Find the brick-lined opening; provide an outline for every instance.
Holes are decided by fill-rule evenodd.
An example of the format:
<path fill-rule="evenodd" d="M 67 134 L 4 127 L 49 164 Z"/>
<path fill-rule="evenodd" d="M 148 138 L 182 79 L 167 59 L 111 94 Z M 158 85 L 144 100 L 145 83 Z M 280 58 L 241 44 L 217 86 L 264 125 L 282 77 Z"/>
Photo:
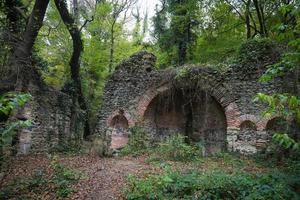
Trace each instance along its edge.
<path fill-rule="evenodd" d="M 248 120 L 244 121 L 240 124 L 240 131 L 238 135 L 237 136 L 237 142 L 242 143 L 247 143 L 247 145 L 250 145 L 255 146 L 256 143 L 257 127 L 255 123 L 255 122 Z"/>
<path fill-rule="evenodd" d="M 288 128 L 288 124 L 286 120 L 284 118 L 280 117 L 275 117 L 271 119 L 267 122 L 266 126 L 266 130 L 268 137 L 272 137 L 275 133 L 281 133 L 285 132 Z"/>
<path fill-rule="evenodd" d="M 201 142 L 205 145 L 206 153 L 209 154 L 219 152 L 226 149 L 226 137 L 227 123 L 225 113 L 225 111 L 215 98 L 207 92 L 191 88 L 181 89 L 172 89 L 165 90 L 154 97 L 147 107 L 143 118 L 144 127 L 152 134 L 154 139 L 159 140 L 176 133 L 180 133 L 186 135 L 189 142 Z"/>
<path fill-rule="evenodd" d="M 225 111 L 226 121 L 227 125 L 227 129 L 235 129 L 239 127 L 240 123 L 240 118 L 239 120 L 240 113 L 239 109 L 237 105 L 234 101 L 234 100 L 230 98 L 228 90 L 227 90 L 221 86 L 214 87 L 214 85 L 212 86 L 207 86 L 205 90 L 205 91 L 213 97 Z M 147 108 L 154 98 L 163 93 L 169 91 L 172 87 L 172 85 L 167 83 L 157 88 L 152 88 L 147 91 L 144 95 L 140 97 L 137 109 L 137 121 L 143 121 L 144 119 L 145 113 Z"/>
<path fill-rule="evenodd" d="M 124 113 L 125 112 L 121 111 L 110 120 L 109 125 L 112 129 L 111 142 L 110 148 L 113 149 L 119 149 L 123 147 L 128 143 L 129 131 L 128 132 L 129 124 L 127 119 L 124 115 Z"/>

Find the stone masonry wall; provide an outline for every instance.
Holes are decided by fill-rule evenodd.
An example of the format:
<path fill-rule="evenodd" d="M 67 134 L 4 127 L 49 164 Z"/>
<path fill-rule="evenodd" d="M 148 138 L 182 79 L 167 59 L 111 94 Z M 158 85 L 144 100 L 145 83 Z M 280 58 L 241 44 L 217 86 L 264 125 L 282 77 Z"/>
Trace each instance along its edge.
<path fill-rule="evenodd" d="M 24 119 L 28 119 L 32 121 L 32 126 L 23 129 L 19 131 L 18 152 L 20 154 L 27 154 L 32 152 L 36 153 L 41 152 L 46 152 L 56 147 L 70 136 L 69 128 L 70 124 L 70 113 L 71 100 L 69 96 L 61 92 L 55 90 L 51 90 L 48 88 L 42 91 L 31 88 L 30 92 L 33 97 L 25 106 L 20 112 L 19 115 Z"/>
<path fill-rule="evenodd" d="M 129 126 L 139 125 L 143 126 L 147 133 L 153 138 L 159 127 L 168 127 L 171 122 L 176 121 L 181 122 L 184 118 L 184 114 L 180 119 L 180 112 L 174 113 L 174 109 L 164 116 L 158 117 L 159 121 L 147 120 L 147 115 L 153 115 L 156 111 L 154 110 L 150 111 L 150 108 L 156 98 L 162 94 L 168 93 L 171 99 L 175 89 L 195 89 L 195 94 L 202 92 L 206 93 L 217 102 L 226 119 L 225 141 L 223 141 L 228 150 L 241 152 L 247 154 L 258 152 L 268 142 L 266 129 L 266 125 L 269 119 L 265 119 L 261 118 L 260 114 L 265 107 L 263 104 L 253 102 L 252 98 L 258 92 L 270 93 L 282 91 L 282 80 L 277 80 L 267 84 L 259 83 L 258 79 L 265 70 L 268 60 L 241 66 L 239 65 L 229 67 L 226 71 L 218 71 L 211 68 L 200 66 L 184 66 L 176 69 L 156 70 L 155 65 L 155 55 L 145 52 L 141 52 L 132 56 L 118 66 L 115 71 L 108 80 L 104 92 L 103 104 L 98 116 L 98 121 L 95 133 L 106 137 L 110 137 L 112 126 L 110 125 L 113 118 L 122 113 L 128 121 Z M 241 128 L 241 124 L 246 121 L 250 121 L 256 126 L 255 130 Z M 193 124 L 197 123 L 197 119 L 203 119 L 199 116 Z M 199 101 L 198 104 L 204 106 L 203 102 Z M 215 120 L 212 116 L 207 121 Z M 167 122 L 164 118 L 168 118 Z"/>

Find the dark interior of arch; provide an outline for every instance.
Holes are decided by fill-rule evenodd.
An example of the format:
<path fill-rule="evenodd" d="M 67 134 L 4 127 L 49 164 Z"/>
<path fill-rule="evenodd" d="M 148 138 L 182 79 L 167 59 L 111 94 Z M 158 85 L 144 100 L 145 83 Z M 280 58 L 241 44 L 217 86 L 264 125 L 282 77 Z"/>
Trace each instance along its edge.
<path fill-rule="evenodd" d="M 247 120 L 243 122 L 242 122 L 240 126 L 240 130 L 242 131 L 251 130 L 257 130 L 257 128 L 254 122 L 250 121 L 251 120 Z"/>
<path fill-rule="evenodd" d="M 150 133 L 153 133 L 154 140 L 161 140 L 164 138 L 173 134 L 180 133 L 187 136 L 187 141 L 192 143 L 203 142 L 206 154 L 210 154 L 222 151 L 226 148 L 226 133 L 227 127 L 225 113 L 221 106 L 211 95 L 206 92 L 192 89 L 172 89 L 157 96 L 152 100 L 147 109 L 144 116 L 144 123 Z"/>
<path fill-rule="evenodd" d="M 256 134 L 257 128 L 255 123 L 249 120 L 245 120 L 247 121 L 243 121 L 240 125 L 240 132 L 237 136 L 237 140 L 241 142 L 246 142 L 250 143 L 255 144 L 256 140 Z"/>
<path fill-rule="evenodd" d="M 284 133 L 288 130 L 288 126 L 287 122 L 284 118 L 280 117 L 276 117 L 272 119 L 268 121 L 268 122 L 266 126 L 266 130 L 269 136 L 271 136 L 276 133 Z"/>
<path fill-rule="evenodd" d="M 128 128 L 128 121 L 124 115 L 118 114 L 120 115 L 117 115 L 113 118 L 111 123 L 111 127 L 116 128 Z"/>

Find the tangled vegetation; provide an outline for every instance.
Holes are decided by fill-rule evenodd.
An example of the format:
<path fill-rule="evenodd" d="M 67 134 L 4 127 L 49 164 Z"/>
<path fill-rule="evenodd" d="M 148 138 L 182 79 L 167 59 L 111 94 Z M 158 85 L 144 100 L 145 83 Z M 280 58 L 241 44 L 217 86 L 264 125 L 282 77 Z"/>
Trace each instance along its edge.
<path fill-rule="evenodd" d="M 78 171 L 70 168 L 62 164 L 59 160 L 59 156 L 53 155 L 55 156 L 50 156 L 50 168 L 53 173 L 49 176 L 44 169 L 39 169 L 35 171 L 31 177 L 21 178 L 15 179 L 0 189 L 0 199 L 39 199 L 41 194 L 48 190 L 52 190 L 55 194 L 55 198 L 60 199 L 67 197 L 70 193 L 74 192 L 71 186 L 84 176 Z"/>
<path fill-rule="evenodd" d="M 181 172 L 166 170 L 161 174 L 148 176 L 146 179 L 140 179 L 133 176 L 128 176 L 128 185 L 124 192 L 127 199 L 191 199 L 199 199 L 203 200 L 216 199 L 214 200 L 222 199 L 243 200 L 245 199 L 250 200 L 259 199 L 263 200 L 274 199 L 300 199 L 300 194 L 294 189 L 300 185 L 295 181 L 300 179 L 299 175 L 295 176 L 287 176 L 279 172 L 259 173 L 251 174 L 244 172 L 236 172 L 230 173 L 222 171 L 202 171 L 197 169 L 189 171 Z"/>

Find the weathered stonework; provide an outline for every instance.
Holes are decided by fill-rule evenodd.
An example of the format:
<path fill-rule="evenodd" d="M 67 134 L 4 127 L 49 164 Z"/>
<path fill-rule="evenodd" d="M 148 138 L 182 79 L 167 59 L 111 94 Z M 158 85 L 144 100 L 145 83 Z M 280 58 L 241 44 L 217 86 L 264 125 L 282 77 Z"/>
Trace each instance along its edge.
<path fill-rule="evenodd" d="M 26 103 L 24 107 L 19 109 L 18 113 L 12 117 L 22 120 L 30 120 L 33 124 L 29 127 L 23 128 L 18 131 L 18 135 L 15 147 L 18 154 L 38 153 L 47 152 L 52 150 L 60 145 L 66 144 L 76 136 L 70 133 L 70 128 L 71 106 L 72 104 L 70 96 L 62 92 L 52 89 L 45 85 L 29 84 L 27 92 L 31 94 L 32 98 Z M 78 119 L 77 127 L 78 125 L 78 131 L 80 132 L 81 123 Z M 0 88 L 0 92 L 4 92 L 6 91 Z"/>
<path fill-rule="evenodd" d="M 145 52 L 141 52 L 132 56 L 127 60 L 118 65 L 115 71 L 108 79 L 103 96 L 103 104 L 98 116 L 98 121 L 95 133 L 104 136 L 108 130 L 116 129 L 120 124 L 111 122 L 121 115 L 127 120 L 128 127 L 136 125 L 142 125 L 154 142 L 176 132 L 184 133 L 194 142 L 204 141 L 207 154 L 218 152 L 227 149 L 231 151 L 238 151 L 245 154 L 255 153 L 266 147 L 269 137 L 266 127 L 269 120 L 261 117 L 261 112 L 265 109 L 264 105 L 252 101 L 253 96 L 259 92 L 268 93 L 283 91 L 283 80 L 279 79 L 268 83 L 259 83 L 258 79 L 265 70 L 265 66 L 272 61 L 267 58 L 258 63 L 251 63 L 247 66 L 233 65 L 225 71 L 218 71 L 209 67 L 197 66 L 184 66 L 176 69 L 156 70 L 155 65 L 155 55 Z M 249 123 L 254 126 L 248 127 Z"/>

